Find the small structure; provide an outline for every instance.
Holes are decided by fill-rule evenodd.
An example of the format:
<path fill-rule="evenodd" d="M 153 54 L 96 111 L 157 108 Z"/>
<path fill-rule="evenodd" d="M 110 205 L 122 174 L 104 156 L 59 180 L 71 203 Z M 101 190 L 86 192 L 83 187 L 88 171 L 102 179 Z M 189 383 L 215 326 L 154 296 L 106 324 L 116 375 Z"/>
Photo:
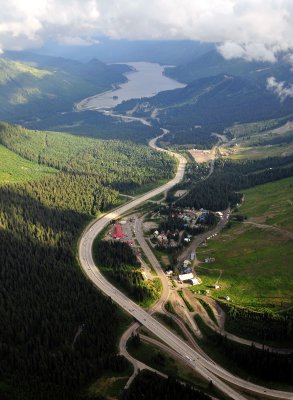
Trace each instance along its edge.
<path fill-rule="evenodd" d="M 214 289 L 219 289 L 221 287 L 217 284 L 216 284 L 214 285 L 213 286 Z"/>
<path fill-rule="evenodd" d="M 175 197 L 177 198 L 183 196 L 186 192 L 187 194 L 187 190 L 178 190 L 174 193 L 174 197 Z"/>
<path fill-rule="evenodd" d="M 210 263 L 215 262 L 215 258 L 213 257 L 208 257 L 204 259 L 205 264 L 206 263 Z"/>
<path fill-rule="evenodd" d="M 193 261 L 195 258 L 195 252 L 192 252 L 190 256 L 190 260 Z"/>
<path fill-rule="evenodd" d="M 198 278 L 196 277 L 192 279 L 191 278 L 192 285 L 196 285 L 200 284 L 200 282 Z"/>

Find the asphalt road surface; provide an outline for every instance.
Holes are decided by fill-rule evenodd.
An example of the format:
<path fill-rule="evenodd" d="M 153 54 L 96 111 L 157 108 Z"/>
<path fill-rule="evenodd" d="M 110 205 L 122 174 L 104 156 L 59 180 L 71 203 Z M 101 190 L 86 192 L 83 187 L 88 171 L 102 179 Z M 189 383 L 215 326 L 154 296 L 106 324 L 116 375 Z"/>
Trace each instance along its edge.
<path fill-rule="evenodd" d="M 272 390 L 252 383 L 239 378 L 235 376 L 218 365 L 207 360 L 198 352 L 190 347 L 190 346 L 169 330 L 107 281 L 95 265 L 92 254 L 92 247 L 95 237 L 113 220 L 151 198 L 169 189 L 177 183 L 183 178 L 186 161 L 181 155 L 175 155 L 179 162 L 178 169 L 176 175 L 172 180 L 165 184 L 140 196 L 103 216 L 92 223 L 85 229 L 79 242 L 79 257 L 81 266 L 86 275 L 93 283 L 97 287 L 127 312 L 175 351 L 185 358 L 190 366 L 207 381 L 212 381 L 213 385 L 228 397 L 237 400 L 247 400 L 238 390 L 277 400 L 288 399 L 293 400 L 293 393 Z M 156 141 L 154 138 L 150 143 L 151 147 L 156 148 Z"/>

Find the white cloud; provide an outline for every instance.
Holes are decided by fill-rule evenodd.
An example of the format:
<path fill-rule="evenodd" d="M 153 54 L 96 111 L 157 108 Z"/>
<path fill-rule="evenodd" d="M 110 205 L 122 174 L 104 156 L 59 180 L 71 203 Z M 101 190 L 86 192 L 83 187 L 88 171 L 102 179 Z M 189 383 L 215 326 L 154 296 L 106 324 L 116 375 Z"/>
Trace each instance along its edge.
<path fill-rule="evenodd" d="M 40 46 L 47 38 L 54 39 L 73 45 L 79 42 L 85 44 L 91 42 L 91 37 L 101 34 L 114 38 L 143 39 L 182 39 L 186 38 L 202 41 L 209 41 L 218 43 L 218 48 L 225 58 L 240 57 L 250 60 L 263 60 L 274 61 L 278 52 L 293 50 L 293 0 L 220 0 L 82 0 L 0 0 L 0 48 L 7 49 L 17 49 Z"/>
<path fill-rule="evenodd" d="M 267 80 L 267 89 L 272 91 L 274 93 L 279 97 L 281 101 L 283 101 L 288 97 L 293 97 L 293 85 L 287 83 L 283 81 L 278 82 L 275 78 L 276 77 L 269 77 Z"/>
<path fill-rule="evenodd" d="M 73 36 L 61 36 L 57 38 L 57 40 L 59 43 L 71 46 L 90 46 L 94 44 L 98 44 L 100 42 L 97 40 L 89 37 Z"/>
<path fill-rule="evenodd" d="M 218 45 L 218 50 L 222 55 L 225 59 L 239 58 L 243 58 L 249 61 L 256 60 L 260 61 L 264 61 L 275 62 L 276 60 L 275 52 L 263 43 L 253 43 L 243 44 L 245 43 L 240 44 L 228 41 L 222 44 Z"/>

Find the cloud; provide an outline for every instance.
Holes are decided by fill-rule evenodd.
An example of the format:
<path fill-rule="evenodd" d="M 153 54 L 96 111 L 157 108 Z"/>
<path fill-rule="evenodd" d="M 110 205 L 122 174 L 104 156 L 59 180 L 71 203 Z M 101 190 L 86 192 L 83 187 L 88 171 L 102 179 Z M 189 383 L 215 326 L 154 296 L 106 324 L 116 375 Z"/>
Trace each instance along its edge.
<path fill-rule="evenodd" d="M 90 43 L 93 37 L 100 35 L 105 35 L 112 38 L 137 39 L 188 39 L 218 43 L 219 52 L 226 58 L 240 57 L 249 60 L 257 60 L 274 62 L 278 53 L 293 50 L 293 0 L 223 0 L 207 0 L 201 1 L 187 0 L 27 0 L 0 0 L 1 11 L 0 18 L 0 49 L 18 49 L 41 46 L 43 42 L 49 39 L 73 45 L 80 43 L 85 44 Z"/>
<path fill-rule="evenodd" d="M 57 40 L 59 43 L 71 46 L 90 46 L 95 44 L 99 44 L 99 40 L 93 39 L 89 37 L 71 36 L 61 36 L 57 38 Z"/>
<path fill-rule="evenodd" d="M 275 78 L 276 77 L 269 77 L 267 80 L 267 89 L 272 91 L 274 93 L 279 97 L 281 101 L 283 101 L 288 97 L 293 97 L 293 85 L 287 83 L 283 81 L 278 82 Z"/>
<path fill-rule="evenodd" d="M 243 58 L 249 61 L 256 60 L 260 61 L 264 61 L 275 62 L 276 58 L 275 52 L 264 44 L 262 43 L 253 43 L 241 44 L 230 42 L 226 42 L 217 46 L 218 50 L 224 58 L 228 59 L 239 58 Z"/>

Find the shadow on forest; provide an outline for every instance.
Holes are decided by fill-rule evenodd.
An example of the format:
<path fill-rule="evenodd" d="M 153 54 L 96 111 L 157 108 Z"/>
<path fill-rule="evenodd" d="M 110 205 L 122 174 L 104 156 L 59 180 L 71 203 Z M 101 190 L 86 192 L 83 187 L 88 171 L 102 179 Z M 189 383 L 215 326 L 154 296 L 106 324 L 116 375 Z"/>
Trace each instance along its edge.
<path fill-rule="evenodd" d="M 13 393 L 9 396 L 15 398 L 20 394 L 22 399 L 37 399 L 41 398 L 76 399 L 77 390 L 99 376 L 105 368 L 122 368 L 124 361 L 116 357 L 116 334 L 119 324 L 119 317 L 116 306 L 107 298 L 98 293 L 90 282 L 86 280 L 79 269 L 75 256 L 74 244 L 85 221 L 85 216 L 75 211 L 55 209 L 45 205 L 25 192 L 21 185 L 8 188 L 0 188 L 0 276 L 0 316 L 1 326 L 6 328 L 0 330 L 0 380 L 5 382 Z M 76 343 L 73 352 L 71 345 L 76 329 L 82 324 L 86 324 Z M 0 385 L 0 397 L 5 396 L 8 387 Z"/>

